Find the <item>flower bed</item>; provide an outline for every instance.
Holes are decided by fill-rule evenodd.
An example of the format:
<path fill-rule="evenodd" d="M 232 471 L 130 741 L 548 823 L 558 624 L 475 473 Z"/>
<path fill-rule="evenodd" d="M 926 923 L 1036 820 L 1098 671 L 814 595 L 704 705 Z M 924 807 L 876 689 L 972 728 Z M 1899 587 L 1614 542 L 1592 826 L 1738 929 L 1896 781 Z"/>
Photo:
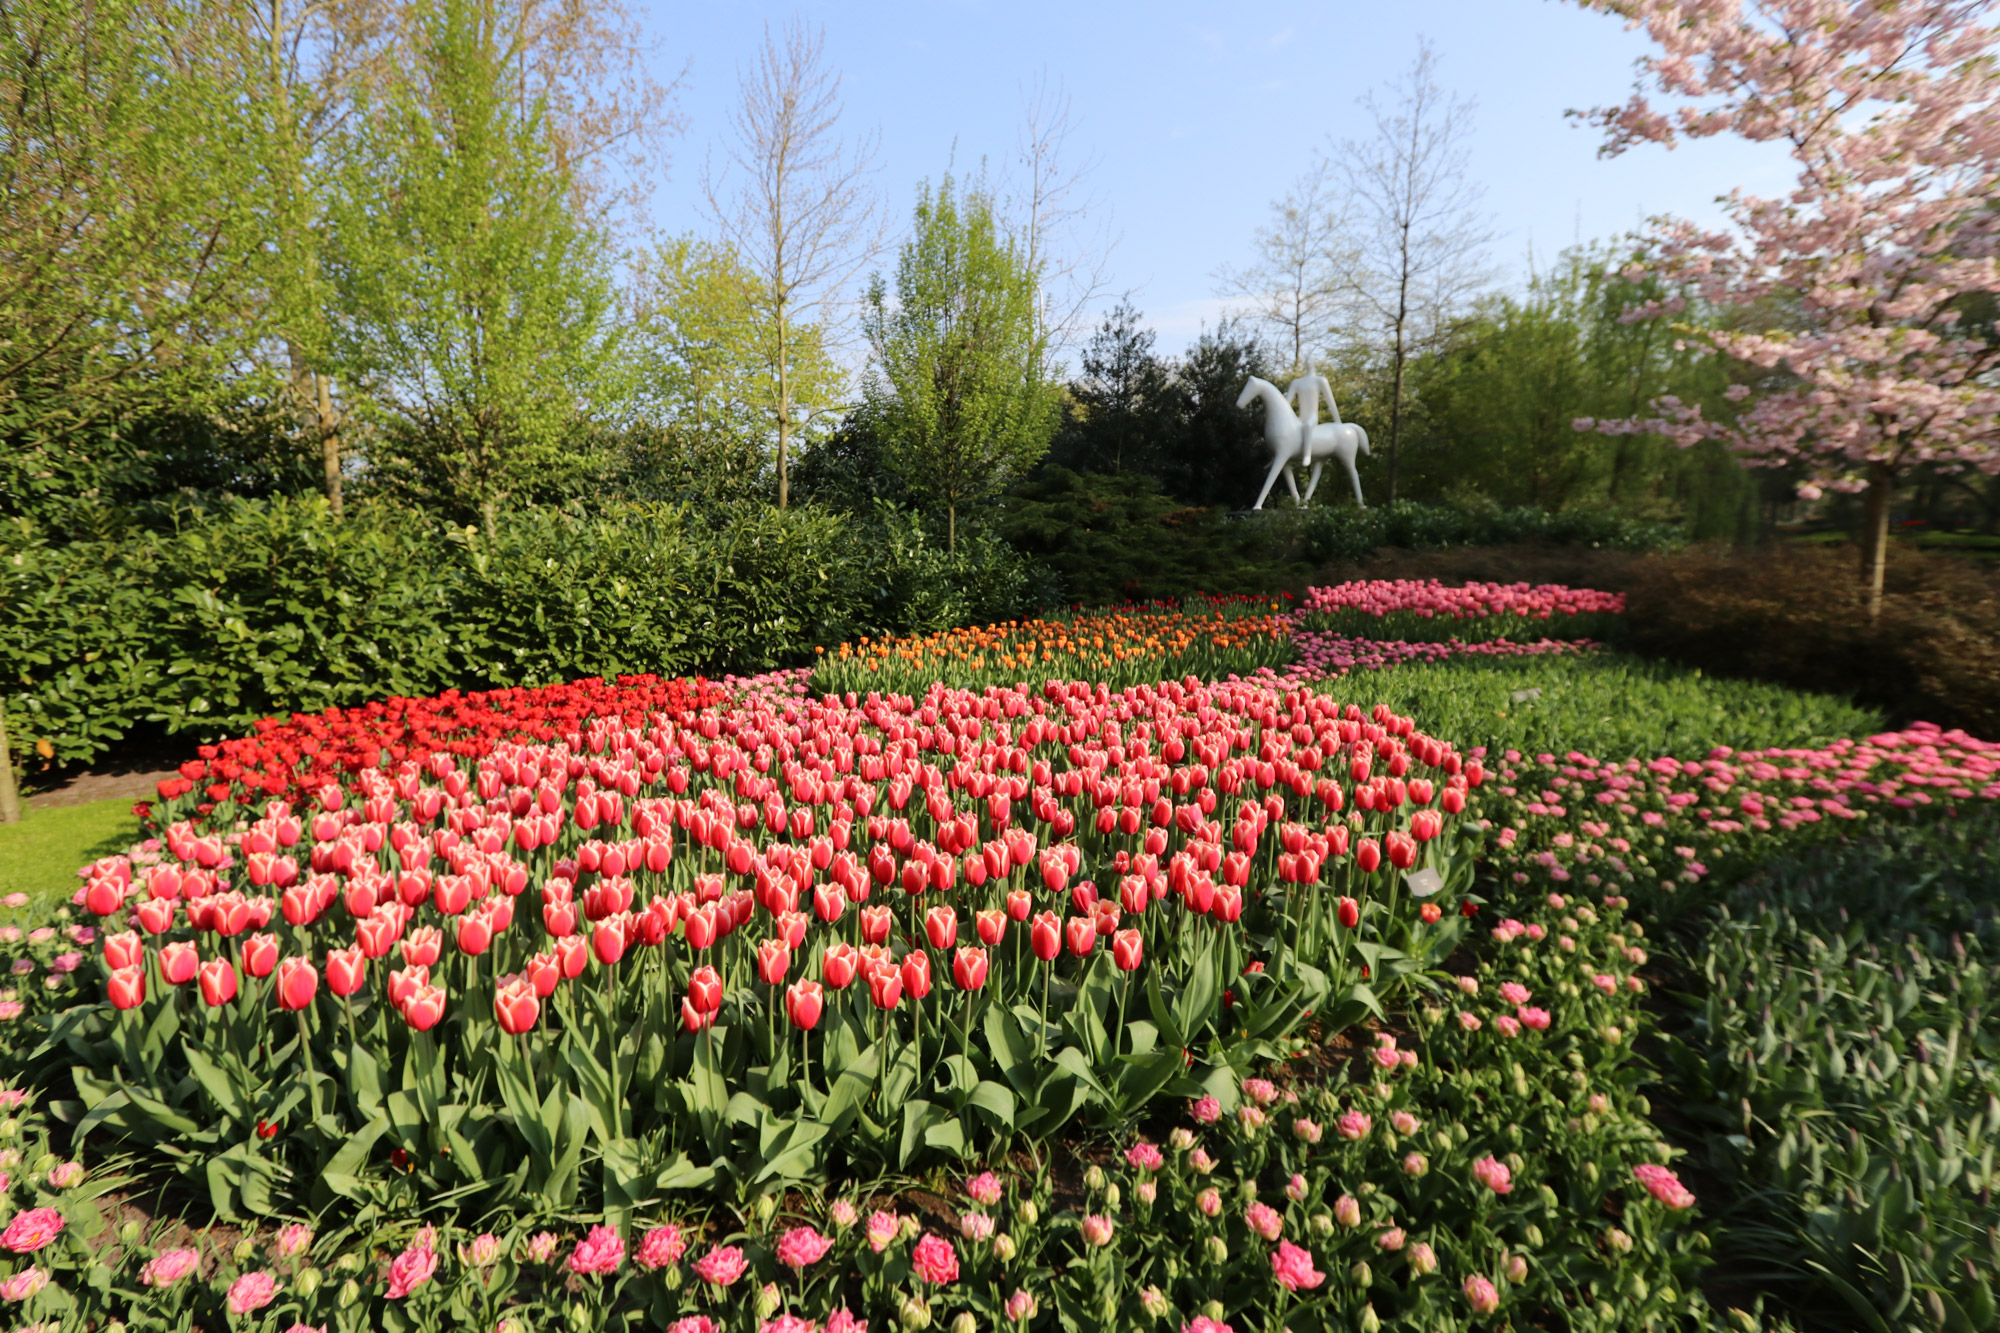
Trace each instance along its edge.
<path fill-rule="evenodd" d="M 1383 708 L 1371 716 L 1306 691 L 1187 682 L 1116 691 L 1077 683 L 856 701 L 790 699 L 779 681 L 757 702 L 702 707 L 685 719 L 598 716 L 555 744 L 497 743 L 474 764 L 441 750 L 358 771 L 355 793 L 329 781 L 300 812 L 274 801 L 242 828 L 231 800 L 168 826 L 159 863 L 99 862 L 80 895 L 100 920 L 107 1007 L 71 1007 L 56 1016 L 50 1040 L 70 1053 L 81 1124 L 171 1167 L 225 1216 L 347 1204 L 407 1208 L 440 1191 L 519 1207 L 590 1208 L 622 1220 L 666 1190 L 708 1185 L 745 1198 L 846 1165 L 898 1168 L 971 1156 L 974 1145 L 1043 1140 L 1076 1116 L 1116 1126 L 1164 1093 L 1231 1095 L 1234 1068 L 1284 1052 L 1307 1014 L 1344 1026 L 1453 946 L 1471 867 L 1456 826 L 1482 768 Z M 1437 870 L 1419 902 L 1402 873 Z"/>
<path fill-rule="evenodd" d="M 435 1225 L 281 1226 L 232 1244 L 105 1217 L 100 1201 L 119 1177 L 54 1152 L 39 1105 L 8 1092 L 8 1227 L 0 1239 L 0 1294 L 26 1319 L 120 1318 L 136 1329 L 181 1328 L 191 1319 L 245 1330 L 423 1328 L 465 1323 L 517 1333 L 549 1326 L 618 1327 L 630 1320 L 687 1333 L 851 1333 L 862 1326 L 1039 1327 L 1127 1324 L 1202 1329 L 1471 1329 L 1499 1320 L 1608 1332 L 1701 1313 L 1695 1278 L 1707 1240 L 1690 1222 L 1691 1203 L 1632 1088 L 1632 1048 L 1644 1023 L 1641 932 L 1615 899 L 1593 905 L 1551 896 L 1493 924 L 1480 939 L 1481 961 L 1416 1010 L 1414 1030 L 1379 1032 L 1330 1072 L 1287 1062 L 1271 1080 L 1248 1076 L 1161 1123 L 1159 1139 L 1121 1132 L 1114 1155 L 1066 1178 L 1032 1167 L 973 1172 L 949 1192 L 907 1200 L 837 1189 L 821 1200 L 767 1196 L 736 1220 L 660 1203 L 600 1226 L 514 1214 L 489 1226 L 444 1215 Z"/>
<path fill-rule="evenodd" d="M 1601 637 L 1615 625 L 1625 610 L 1624 595 L 1556 585 L 1503 584 L 1471 582 L 1453 588 L 1434 580 L 1369 580 L 1309 589 L 1298 614 L 1300 626 L 1308 630 L 1360 637 L 1412 642 L 1451 639 L 1469 643 L 1497 639 L 1570 639 Z"/>
<path fill-rule="evenodd" d="M 1412 662 L 1440 662 L 1464 656 L 1509 657 L 1544 656 L 1587 651 L 1594 646 L 1590 641 L 1543 639 L 1524 644 L 1501 639 L 1466 642 L 1455 640 L 1392 641 L 1297 629 L 1291 637 L 1298 659 L 1283 669 L 1283 675 L 1290 680 L 1309 681 L 1337 679 L 1354 670 L 1382 670 Z"/>

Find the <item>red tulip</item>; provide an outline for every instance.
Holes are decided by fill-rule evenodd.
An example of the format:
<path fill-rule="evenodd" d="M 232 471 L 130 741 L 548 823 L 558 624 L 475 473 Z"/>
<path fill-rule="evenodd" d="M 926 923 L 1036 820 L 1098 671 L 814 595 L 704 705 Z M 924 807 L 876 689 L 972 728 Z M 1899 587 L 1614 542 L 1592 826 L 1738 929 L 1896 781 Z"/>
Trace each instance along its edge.
<path fill-rule="evenodd" d="M 174 899 L 154 898 L 141 903 L 136 910 L 135 917 L 140 927 L 150 934 L 159 935 L 172 928 L 176 905 Z"/>
<path fill-rule="evenodd" d="M 295 926 L 310 925 L 321 911 L 317 892 L 309 885 L 294 885 L 284 890 L 281 899 L 281 911 L 286 921 Z"/>
<path fill-rule="evenodd" d="M 791 985 L 786 992 L 787 1013 L 793 1026 L 804 1032 L 814 1028 L 820 1019 L 824 1005 L 823 989 L 819 983 L 809 980 L 802 980 Z"/>
<path fill-rule="evenodd" d="M 1420 905 L 1419 914 L 1422 921 L 1427 924 L 1435 924 L 1441 919 L 1442 911 L 1438 904 L 1427 902 Z"/>
<path fill-rule="evenodd" d="M 1067 860 L 1058 849 L 1051 848 L 1043 852 L 1041 858 L 1041 870 L 1045 886 L 1050 893 L 1061 893 L 1066 886 L 1072 870 Z"/>
<path fill-rule="evenodd" d="M 106 936 L 103 942 L 104 957 L 107 968 L 114 970 L 129 966 L 143 965 L 146 953 L 142 940 L 137 932 L 130 930 Z"/>
<path fill-rule="evenodd" d="M 1074 956 L 1081 958 L 1091 955 L 1096 947 L 1097 931 L 1094 923 L 1089 917 L 1071 917 L 1066 924 L 1066 934 L 1068 950 Z"/>
<path fill-rule="evenodd" d="M 848 900 L 837 884 L 814 884 L 813 893 L 813 910 L 822 922 L 831 923 L 838 921 L 843 913 Z"/>
<path fill-rule="evenodd" d="M 399 916 L 389 915 L 374 915 L 357 923 L 356 934 L 358 946 L 367 957 L 374 959 L 385 958 L 402 933 L 402 923 Z"/>
<path fill-rule="evenodd" d="M 1374 839 L 1362 838 L 1355 846 L 1354 856 L 1356 865 L 1365 873 L 1372 873 L 1378 868 L 1382 860 L 1381 847 Z"/>
<path fill-rule="evenodd" d="M 533 1027 L 538 1017 L 540 1006 L 534 986 L 525 980 L 517 979 L 499 987 L 495 997 L 495 1013 L 498 1023 L 505 1032 L 516 1035 L 524 1033 Z"/>
<path fill-rule="evenodd" d="M 372 882 L 357 879 L 351 883 L 345 892 L 344 901 L 349 913 L 358 919 L 370 915 L 377 904 L 377 896 Z"/>
<path fill-rule="evenodd" d="M 365 982 L 365 956 L 359 948 L 336 948 L 328 952 L 326 962 L 326 977 L 329 991 L 337 997 L 345 997 L 356 993 Z"/>
<path fill-rule="evenodd" d="M 760 979 L 767 984 L 775 986 L 782 984 L 789 969 L 791 954 L 789 947 L 783 939 L 766 939 L 757 947 L 757 968 Z"/>
<path fill-rule="evenodd" d="M 1046 962 L 1054 960 L 1061 951 L 1061 927 L 1059 919 L 1054 912 L 1045 911 L 1035 916 L 1030 932 L 1030 942 L 1032 951 L 1039 960 Z"/>
<path fill-rule="evenodd" d="M 713 1024 L 716 1016 L 714 1012 L 701 1009 L 694 1004 L 693 997 L 684 998 L 681 1009 L 684 1030 L 696 1033 Z"/>
<path fill-rule="evenodd" d="M 811 920 L 806 914 L 798 912 L 787 912 L 779 915 L 776 922 L 777 930 L 777 938 L 783 939 L 789 949 L 796 951 L 802 948 Z"/>
<path fill-rule="evenodd" d="M 712 946 L 718 937 L 717 908 L 711 903 L 699 906 L 691 913 L 686 914 L 684 928 L 686 941 L 689 947 L 696 950 L 706 950 Z"/>
<path fill-rule="evenodd" d="M 143 1003 L 146 997 L 146 975 L 143 967 L 133 966 L 112 971 L 107 980 L 107 997 L 114 1006 L 121 1010 L 129 1010 Z"/>
<path fill-rule="evenodd" d="M 291 956 L 280 961 L 277 970 L 277 993 L 281 1007 L 288 1010 L 301 1010 L 310 1005 L 316 993 L 319 979 L 317 969 L 305 957 Z"/>
<path fill-rule="evenodd" d="M 953 960 L 953 974 L 956 985 L 962 990 L 975 990 L 983 988 L 988 975 L 989 963 L 986 951 L 982 947 L 962 946 L 956 950 Z"/>
<path fill-rule="evenodd" d="M 869 970 L 866 977 L 872 1001 L 878 1009 L 893 1009 L 899 1004 L 904 984 L 902 973 L 893 966 L 886 965 Z"/>
<path fill-rule="evenodd" d="M 235 968 L 225 959 L 217 959 L 200 965 L 198 972 L 198 982 L 205 1003 L 211 1007 L 220 1006 L 236 998 L 239 984 Z"/>
<path fill-rule="evenodd" d="M 1032 913 L 1032 897 L 1027 889 L 1017 889 L 1009 892 L 1005 900 L 1005 910 L 1007 915 L 1017 923 L 1027 921 Z"/>
<path fill-rule="evenodd" d="M 411 930 L 401 945 L 401 957 L 406 965 L 428 967 L 436 963 L 442 952 L 442 932 L 437 926 L 425 925 Z"/>
<path fill-rule="evenodd" d="M 91 881 L 86 892 L 85 905 L 90 911 L 99 916 L 108 916 L 119 910 L 123 906 L 125 898 L 125 885 L 108 877 L 99 877 Z"/>
<path fill-rule="evenodd" d="M 1119 902 L 1124 912 L 1135 915 L 1143 912 L 1151 899 L 1151 893 L 1144 878 L 1136 875 L 1128 875 L 1121 878 L 1119 886 Z"/>
<path fill-rule="evenodd" d="M 931 991 L 931 973 L 929 955 L 919 950 L 906 954 L 901 965 L 901 975 L 904 991 L 913 999 L 924 999 Z"/>
<path fill-rule="evenodd" d="M 1338 918 L 1342 926 L 1348 929 L 1353 929 L 1358 926 L 1359 918 L 1359 907 L 1357 902 L 1353 897 L 1344 896 L 1339 899 L 1338 910 Z"/>
<path fill-rule="evenodd" d="M 694 970 L 689 979 L 689 1000 L 704 1013 L 713 1014 L 719 1010 L 723 995 L 722 981 L 714 967 L 705 966 Z"/>
<path fill-rule="evenodd" d="M 199 964 L 199 960 L 195 945 L 186 941 L 164 945 L 160 954 L 160 966 L 164 979 L 171 985 L 182 985 L 194 979 Z"/>
<path fill-rule="evenodd" d="M 888 937 L 892 924 L 892 911 L 887 905 L 878 907 L 863 907 L 860 912 L 861 934 L 864 942 L 871 944 L 882 944 Z"/>
<path fill-rule="evenodd" d="M 823 973 L 826 985 L 836 990 L 844 990 L 854 980 L 859 964 L 859 955 L 851 944 L 839 942 L 825 948 L 823 959 Z"/>
<path fill-rule="evenodd" d="M 581 937 L 571 936 L 556 941 L 556 954 L 565 978 L 574 979 L 582 974 L 588 966 L 591 954 L 590 947 Z"/>
<path fill-rule="evenodd" d="M 545 930 L 552 937 L 561 938 L 574 935 L 577 923 L 577 910 L 574 904 L 566 900 L 558 902 L 545 902 L 543 909 Z"/>
<path fill-rule="evenodd" d="M 404 968 L 391 971 L 388 981 L 387 992 L 391 1005 L 400 1010 L 417 989 L 429 983 L 429 968 L 423 965 L 409 965 Z"/>
<path fill-rule="evenodd" d="M 949 949 L 956 943 L 957 923 L 955 910 L 949 906 L 932 907 L 925 915 L 925 928 L 931 947 L 940 950 Z"/>
<path fill-rule="evenodd" d="M 1242 911 L 1243 899 L 1241 890 L 1232 886 L 1221 886 L 1216 891 L 1211 913 L 1214 917 L 1226 924 L 1234 923 L 1239 919 Z"/>
<path fill-rule="evenodd" d="M 1384 836 L 1384 844 L 1389 861 L 1396 869 L 1408 869 L 1414 864 L 1418 853 L 1417 841 L 1408 834 L 1400 831 L 1391 831 Z"/>
<path fill-rule="evenodd" d="M 525 966 L 525 976 L 539 998 L 547 998 L 553 994 L 562 977 L 561 967 L 553 953 L 543 952 L 532 955 Z"/>
<path fill-rule="evenodd" d="M 429 1031 L 442 1017 L 446 1002 L 445 992 L 441 988 L 430 985 L 424 985 L 417 988 L 409 997 L 402 1008 L 402 1014 L 409 1026 L 420 1032 Z"/>
<path fill-rule="evenodd" d="M 1143 960 L 1143 941 L 1139 931 L 1134 928 L 1117 931 L 1112 940 L 1112 951 L 1115 964 L 1119 970 L 1130 972 L 1136 970 Z"/>
<path fill-rule="evenodd" d="M 448 916 L 456 915 L 465 910 L 471 899 L 471 877 L 464 875 L 439 875 L 434 886 L 434 901 L 439 912 Z"/>
<path fill-rule="evenodd" d="M 977 933 L 982 942 L 989 946 L 997 946 L 1003 938 L 1006 930 L 1007 918 L 1004 912 L 998 909 L 989 909 L 976 912 L 975 919 Z"/>
<path fill-rule="evenodd" d="M 242 954 L 245 972 L 250 976 L 261 979 L 269 976 L 278 963 L 280 949 L 276 937 L 266 932 L 249 936 L 242 945 Z"/>
<path fill-rule="evenodd" d="M 460 916 L 455 931 L 456 943 L 460 952 L 472 956 L 483 955 L 491 945 L 493 932 L 490 914 L 484 911 L 473 911 Z"/>

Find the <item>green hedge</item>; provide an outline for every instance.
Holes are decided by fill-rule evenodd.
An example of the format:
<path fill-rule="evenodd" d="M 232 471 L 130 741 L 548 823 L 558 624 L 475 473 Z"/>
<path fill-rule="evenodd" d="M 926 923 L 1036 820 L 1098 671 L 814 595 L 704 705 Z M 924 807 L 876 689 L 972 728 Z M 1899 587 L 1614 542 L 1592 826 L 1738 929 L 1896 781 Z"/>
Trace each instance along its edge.
<path fill-rule="evenodd" d="M 868 522 L 819 511 L 641 505 L 520 512 L 503 521 L 495 543 L 405 510 L 368 506 L 336 524 L 317 498 L 238 502 L 178 512 L 156 527 L 59 545 L 22 520 L 0 528 L 0 688 L 19 749 L 46 737 L 59 760 L 91 760 L 142 723 L 206 738 L 241 731 L 262 716 L 356 704 L 370 699 L 628 673 L 749 672 L 811 660 L 814 648 L 853 634 L 933 629 L 966 618 L 1012 616 L 1032 603 L 1032 583 L 1020 559 L 990 540 L 970 539 L 948 555 L 890 514 Z"/>
<path fill-rule="evenodd" d="M 1344 504 L 1316 506 L 1303 511 L 1280 509 L 1264 512 L 1287 528 L 1300 557 L 1316 565 L 1357 562 L 1380 547 L 1419 548 L 1462 546 L 1498 546 L 1533 543 L 1561 546 L 1589 545 L 1628 551 L 1671 549 L 1685 544 L 1685 537 L 1672 525 L 1643 522 L 1600 511 L 1550 511 L 1534 508 L 1475 510 L 1405 501 L 1389 506 L 1360 509 Z"/>

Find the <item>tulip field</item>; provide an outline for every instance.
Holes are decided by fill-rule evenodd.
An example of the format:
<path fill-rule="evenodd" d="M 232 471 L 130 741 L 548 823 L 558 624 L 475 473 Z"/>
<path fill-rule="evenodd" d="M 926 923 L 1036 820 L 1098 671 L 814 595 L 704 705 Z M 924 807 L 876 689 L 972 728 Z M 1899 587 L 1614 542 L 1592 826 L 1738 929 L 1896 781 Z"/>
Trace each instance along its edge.
<path fill-rule="evenodd" d="M 1687 922 L 1776 853 L 1991 808 L 2000 795 L 2000 746 L 1918 725 L 1888 732 L 1843 703 L 1665 672 L 1607 651 L 1623 601 L 1585 589 L 1371 583 L 1312 589 L 1303 600 L 1129 607 L 822 650 L 814 666 L 747 679 L 590 681 L 280 718 L 199 752 L 143 808 L 148 837 L 84 870 L 58 920 L 0 927 L 15 984 L 1 995 L 0 1308 L 47 1327 L 338 1329 L 652 1327 L 688 1332 L 886 1328 L 1721 1328 L 1700 1281 L 1716 1236 L 1649 1105 L 1661 962 L 1646 921 Z M 1992 1132 L 1971 1102 L 1953 1152 Z M 1952 1309 L 1984 1307 L 1961 1281 Z"/>

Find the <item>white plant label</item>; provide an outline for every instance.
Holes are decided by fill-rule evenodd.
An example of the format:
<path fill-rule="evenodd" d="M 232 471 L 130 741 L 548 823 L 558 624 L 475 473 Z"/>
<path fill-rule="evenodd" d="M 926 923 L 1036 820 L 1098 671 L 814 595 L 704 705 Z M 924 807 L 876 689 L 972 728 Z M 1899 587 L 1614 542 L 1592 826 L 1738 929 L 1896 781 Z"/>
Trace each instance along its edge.
<path fill-rule="evenodd" d="M 1421 898 L 1433 895 L 1444 887 L 1444 880 L 1435 868 L 1426 867 L 1406 874 L 1405 880 L 1413 896 Z"/>

